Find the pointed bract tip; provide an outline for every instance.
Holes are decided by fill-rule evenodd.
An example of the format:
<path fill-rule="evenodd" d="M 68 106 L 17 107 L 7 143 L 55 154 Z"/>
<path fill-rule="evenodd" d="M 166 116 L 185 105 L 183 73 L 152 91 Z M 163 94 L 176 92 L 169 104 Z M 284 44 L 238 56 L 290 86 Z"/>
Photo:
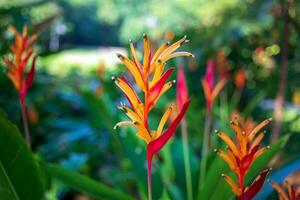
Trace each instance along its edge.
<path fill-rule="evenodd" d="M 117 57 L 122 60 L 124 57 L 122 54 L 118 53 L 116 53 Z"/>
<path fill-rule="evenodd" d="M 115 81 L 116 79 L 115 75 L 114 77 L 113 75 L 111 78 L 112 81 Z"/>
<path fill-rule="evenodd" d="M 131 39 L 129 39 L 129 43 L 133 43 Z"/>
<path fill-rule="evenodd" d="M 217 134 L 219 131 L 216 129 L 213 131 Z"/>
<path fill-rule="evenodd" d="M 145 33 L 143 33 L 143 37 L 144 39 L 147 38 L 147 34 Z"/>
<path fill-rule="evenodd" d="M 216 152 L 220 151 L 218 149 L 214 149 L 214 152 L 218 153 Z"/>
<path fill-rule="evenodd" d="M 176 80 L 172 80 L 172 83 L 175 84 L 176 82 Z"/>
<path fill-rule="evenodd" d="M 117 123 L 113 128 L 115 131 L 118 127 L 118 126 Z"/>
<path fill-rule="evenodd" d="M 194 54 L 190 54 L 190 57 L 195 58 Z"/>
<path fill-rule="evenodd" d="M 226 175 L 223 173 L 220 175 L 224 178 Z"/>
<path fill-rule="evenodd" d="M 273 118 L 272 118 L 267 119 L 271 122 L 272 120 L 273 122 Z"/>
<path fill-rule="evenodd" d="M 265 147 L 268 149 L 270 149 L 270 146 Z"/>
<path fill-rule="evenodd" d="M 231 126 L 232 125 L 235 123 L 232 121 L 229 122 Z"/>
<path fill-rule="evenodd" d="M 166 44 L 168 47 L 170 45 L 170 41 L 167 41 Z"/>

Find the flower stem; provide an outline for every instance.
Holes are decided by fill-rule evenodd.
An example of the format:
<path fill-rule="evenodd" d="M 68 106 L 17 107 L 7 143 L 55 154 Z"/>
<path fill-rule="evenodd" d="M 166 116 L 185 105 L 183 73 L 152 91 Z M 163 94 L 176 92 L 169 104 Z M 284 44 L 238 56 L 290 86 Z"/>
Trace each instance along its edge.
<path fill-rule="evenodd" d="M 152 154 L 151 156 L 147 150 L 147 173 L 148 189 L 148 200 L 152 200 L 152 176 L 151 172 L 152 166 Z"/>
<path fill-rule="evenodd" d="M 187 198 L 188 200 L 192 200 L 193 198 L 192 180 L 191 175 L 191 169 L 190 164 L 188 142 L 187 127 L 185 119 L 182 119 L 181 125 L 182 141 L 183 149 L 184 163 L 186 180 L 187 194 Z"/>
<path fill-rule="evenodd" d="M 28 124 L 27 116 L 26 111 L 26 107 L 25 103 L 21 101 L 21 97 L 20 99 L 21 115 L 22 115 L 23 127 L 24 129 L 26 142 L 29 149 L 31 149 L 30 133 L 29 131 Z"/>
<path fill-rule="evenodd" d="M 207 157 L 209 149 L 209 135 L 211 123 L 211 110 L 207 110 L 206 114 L 205 125 L 203 136 L 202 152 L 200 168 L 200 176 L 198 186 L 198 192 L 199 194 L 203 186 L 206 174 L 207 162 Z"/>

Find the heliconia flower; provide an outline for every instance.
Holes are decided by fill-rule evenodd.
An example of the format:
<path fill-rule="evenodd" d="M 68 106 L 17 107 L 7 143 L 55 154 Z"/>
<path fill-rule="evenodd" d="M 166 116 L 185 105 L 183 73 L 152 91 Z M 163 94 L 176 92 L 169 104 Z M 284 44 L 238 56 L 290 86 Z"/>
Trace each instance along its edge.
<path fill-rule="evenodd" d="M 285 189 L 273 181 L 272 180 L 268 180 L 269 182 L 272 186 L 277 192 L 280 200 L 300 200 L 300 188 L 298 188 L 298 190 L 292 185 L 287 181 L 284 182 L 284 186 L 287 188 L 287 192 L 286 193 Z"/>
<path fill-rule="evenodd" d="M 236 111 L 232 113 L 231 118 L 232 120 L 237 119 L 239 119 L 240 123 L 243 127 L 242 127 L 243 129 L 246 133 L 252 131 L 250 130 L 254 129 L 257 124 L 256 123 L 252 118 L 243 118 L 239 112 Z"/>
<path fill-rule="evenodd" d="M 149 39 L 145 33 L 143 37 L 144 49 L 143 63 L 140 63 L 137 57 L 133 43 L 130 40 L 130 47 L 132 56 L 132 60 L 123 55 L 118 54 L 119 58 L 126 67 L 132 76 L 136 84 L 144 94 L 143 100 L 140 99 L 134 88 L 125 77 L 113 78 L 116 84 L 123 92 L 130 105 L 129 107 L 122 102 L 119 108 L 124 111 L 130 120 L 117 123 L 114 128 L 125 126 L 133 126 L 136 130 L 136 136 L 144 140 L 147 144 L 148 179 L 148 185 L 149 199 L 151 199 L 151 164 L 153 155 L 158 153 L 175 132 L 180 122 L 188 108 L 190 101 L 183 102 L 182 108 L 177 116 L 168 128 L 164 129 L 165 125 L 169 118 L 172 109 L 172 105 L 166 110 L 161 119 L 156 130 L 150 129 L 148 122 L 149 113 L 154 107 L 159 99 L 165 92 L 171 88 L 173 81 L 167 81 L 174 70 L 174 68 L 170 68 L 165 71 L 166 62 L 171 59 L 180 56 L 194 56 L 188 52 L 175 52 L 181 45 L 187 42 L 186 37 L 184 37 L 173 44 L 167 42 L 160 46 L 156 52 L 152 54 Z"/>
<path fill-rule="evenodd" d="M 22 33 L 18 33 L 16 29 L 12 26 L 8 26 L 9 31 L 15 35 L 15 42 L 9 47 L 12 52 L 13 56 L 11 57 L 6 57 L 4 61 L 8 68 L 8 72 L 7 75 L 14 85 L 19 94 L 20 99 L 21 103 L 25 103 L 24 102 L 25 97 L 28 90 L 31 86 L 35 75 L 35 62 L 36 58 L 37 57 L 33 56 L 34 51 L 34 47 L 33 45 L 37 37 L 36 33 L 31 36 L 28 35 L 27 28 L 25 25 L 23 28 Z M 24 75 L 25 69 L 30 59 L 32 58 L 31 64 L 31 68 L 27 75 Z"/>
<path fill-rule="evenodd" d="M 222 49 L 218 51 L 216 58 L 216 62 L 218 78 L 220 80 L 227 80 L 229 76 L 229 64 L 226 57 L 224 50 L 223 51 Z"/>
<path fill-rule="evenodd" d="M 206 73 L 204 78 L 201 82 L 204 90 L 204 94 L 206 99 L 206 106 L 208 111 L 211 111 L 214 100 L 220 92 L 225 84 L 226 82 L 226 80 L 224 79 L 220 80 L 215 86 L 214 83 L 214 64 L 212 60 L 208 60 L 207 65 Z"/>
<path fill-rule="evenodd" d="M 186 101 L 187 102 L 189 98 L 188 94 L 188 90 L 185 78 L 184 71 L 182 67 L 180 67 L 178 68 L 177 79 L 177 104 L 179 108 L 180 110 Z"/>
<path fill-rule="evenodd" d="M 264 153 L 269 147 L 264 147 L 260 148 L 260 143 L 264 137 L 266 132 L 257 133 L 269 123 L 271 119 L 265 120 L 256 126 L 253 130 L 249 132 L 245 132 L 241 127 L 236 119 L 230 122 L 231 126 L 235 132 L 236 140 L 232 139 L 231 137 L 220 131 L 216 131 L 217 135 L 225 142 L 228 147 L 226 152 L 219 149 L 215 149 L 215 152 L 227 163 L 231 170 L 237 175 L 238 184 L 229 176 L 222 174 L 222 175 L 225 180 L 231 187 L 233 193 L 237 196 L 239 200 L 250 200 L 258 193 L 262 186 L 265 180 L 267 175 L 271 169 L 266 169 L 260 173 L 249 187 L 245 187 L 244 182 L 245 177 L 254 161 Z"/>
<path fill-rule="evenodd" d="M 246 83 L 247 77 L 246 71 L 245 70 L 241 68 L 242 69 L 239 69 L 236 73 L 234 77 L 234 82 L 238 90 L 239 88 L 239 90 L 243 89 Z"/>

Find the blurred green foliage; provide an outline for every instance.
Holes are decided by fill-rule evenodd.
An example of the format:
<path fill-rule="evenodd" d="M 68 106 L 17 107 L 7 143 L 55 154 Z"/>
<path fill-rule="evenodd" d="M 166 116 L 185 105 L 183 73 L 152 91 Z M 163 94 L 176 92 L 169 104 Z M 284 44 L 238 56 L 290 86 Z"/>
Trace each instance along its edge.
<path fill-rule="evenodd" d="M 7 56 L 8 45 L 13 39 L 6 29 L 7 24 L 12 24 L 20 30 L 23 24 L 28 24 L 30 32 L 38 32 L 39 38 L 37 46 L 39 55 L 35 82 L 28 94 L 27 100 L 34 153 L 42 160 L 52 162 L 77 172 L 85 174 L 117 190 L 122 191 L 136 198 L 145 198 L 147 193 L 145 155 L 144 143 L 134 136 L 131 129 L 113 132 L 112 126 L 124 117 L 117 110 L 118 101 L 126 101 L 110 79 L 112 75 L 120 76 L 124 68 L 116 60 L 115 51 L 127 52 L 129 38 L 137 44 L 138 56 L 141 56 L 141 39 L 144 32 L 149 34 L 155 46 L 165 40 L 174 40 L 186 34 L 191 41 L 183 48 L 195 54 L 196 59 L 192 61 L 178 60 L 170 62 L 169 66 L 184 65 L 192 103 L 186 117 L 190 142 L 191 161 L 193 182 L 196 188 L 201 151 L 201 144 L 204 124 L 205 102 L 200 80 L 204 74 L 207 58 L 218 60 L 218 53 L 223 52 L 228 70 L 228 82 L 215 103 L 213 111 L 213 128 L 231 133 L 229 122 L 233 111 L 239 111 L 242 117 L 250 118 L 258 122 L 273 115 L 275 98 L 278 90 L 282 50 L 283 26 L 283 18 L 281 12 L 282 1 L 267 0 L 263 1 L 255 0 L 192 0 L 188 1 L 180 0 L 169 1 L 148 0 L 144 1 L 132 0 L 89 0 L 85 1 L 77 0 L 0 0 L 0 48 L 1 58 Z M 283 116 L 282 135 L 290 134 L 290 140 L 281 152 L 282 158 L 274 167 L 275 171 L 285 164 L 295 160 L 299 152 L 300 138 L 300 70 L 299 24 L 300 2 L 293 0 L 290 10 L 288 73 L 285 110 Z M 154 162 L 154 199 L 186 199 L 181 141 L 179 130 L 173 141 L 168 144 Z M 0 84 L 0 105 L 8 114 L 8 118 L 22 128 L 16 92 L 5 74 L 6 68 L 1 59 Z M 47 199 L 65 199 L 82 194 L 70 189 L 56 180 L 52 180 Z M 177 98 L 174 87 L 158 103 L 157 107 L 151 114 L 151 124 L 156 124 L 167 104 Z M 237 70 L 242 68 L 246 71 L 247 79 L 245 87 L 241 91 L 237 90 L 234 80 Z M 212 151 L 208 163 L 222 172 L 219 166 L 224 166 Z M 216 183 L 216 188 L 222 188 L 225 182 L 216 174 L 211 171 L 209 176 L 214 177 L 210 184 Z M 211 135 L 213 147 L 221 146 L 221 142 Z M 263 144 L 268 144 L 270 130 Z M 227 188 L 223 188 L 226 193 L 230 196 Z M 215 186 L 208 184 L 212 191 Z"/>

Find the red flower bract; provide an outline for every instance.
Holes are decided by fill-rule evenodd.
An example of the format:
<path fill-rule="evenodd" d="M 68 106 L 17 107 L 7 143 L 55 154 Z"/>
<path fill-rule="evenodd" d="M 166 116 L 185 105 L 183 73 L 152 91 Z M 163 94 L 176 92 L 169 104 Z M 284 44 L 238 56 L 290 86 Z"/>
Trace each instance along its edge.
<path fill-rule="evenodd" d="M 188 101 L 189 97 L 188 96 L 188 91 L 186 82 L 183 68 L 181 67 L 179 67 L 177 75 L 177 104 L 180 110 L 183 107 L 184 103 Z"/>

